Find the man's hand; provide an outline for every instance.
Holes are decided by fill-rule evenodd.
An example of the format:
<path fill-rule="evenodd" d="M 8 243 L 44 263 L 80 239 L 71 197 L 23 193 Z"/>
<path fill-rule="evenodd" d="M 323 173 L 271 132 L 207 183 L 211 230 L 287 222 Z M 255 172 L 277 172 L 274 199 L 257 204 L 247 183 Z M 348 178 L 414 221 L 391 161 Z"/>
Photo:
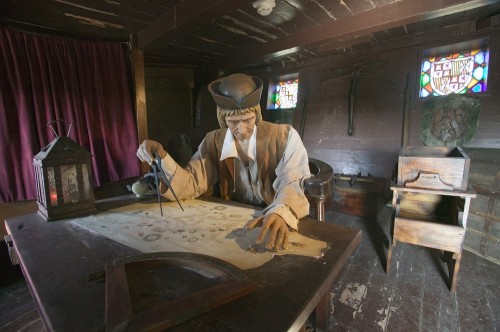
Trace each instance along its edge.
<path fill-rule="evenodd" d="M 161 144 L 155 141 L 151 140 L 144 140 L 144 142 L 143 143 L 139 145 L 136 155 L 141 161 L 146 162 L 151 165 L 154 159 L 153 153 L 157 153 L 160 158 L 163 159 L 167 154 L 167 152 L 166 152 Z"/>
<path fill-rule="evenodd" d="M 270 250 L 273 249 L 278 250 L 287 248 L 289 237 L 289 230 L 287 225 L 283 218 L 280 215 L 273 213 L 268 214 L 268 215 L 254 219 L 247 223 L 246 228 L 250 230 L 257 226 L 262 226 L 262 229 L 256 241 L 257 244 L 260 244 L 264 239 L 268 231 L 269 233 L 266 248 Z"/>

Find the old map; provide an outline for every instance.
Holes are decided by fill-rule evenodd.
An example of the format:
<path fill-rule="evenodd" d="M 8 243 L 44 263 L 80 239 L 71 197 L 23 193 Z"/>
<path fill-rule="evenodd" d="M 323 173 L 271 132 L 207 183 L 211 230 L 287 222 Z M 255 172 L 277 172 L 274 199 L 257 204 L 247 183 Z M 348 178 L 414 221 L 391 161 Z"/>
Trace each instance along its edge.
<path fill-rule="evenodd" d="M 183 212 L 176 202 L 162 203 L 163 216 L 161 216 L 158 202 L 151 201 L 145 202 L 140 202 L 86 217 L 75 219 L 73 223 L 146 253 L 168 251 L 190 252 L 208 255 L 222 259 L 242 269 L 248 269 L 257 267 L 271 260 L 274 255 L 288 254 L 303 255 L 317 257 L 321 256 L 321 250 L 327 247 L 327 243 L 305 237 L 295 232 L 291 232 L 288 249 L 275 252 L 264 250 L 264 243 L 257 247 L 254 244 L 261 228 L 248 231 L 244 227 L 248 221 L 259 215 L 261 211 L 250 208 L 223 204 L 217 202 L 201 200 L 182 201 Z"/>

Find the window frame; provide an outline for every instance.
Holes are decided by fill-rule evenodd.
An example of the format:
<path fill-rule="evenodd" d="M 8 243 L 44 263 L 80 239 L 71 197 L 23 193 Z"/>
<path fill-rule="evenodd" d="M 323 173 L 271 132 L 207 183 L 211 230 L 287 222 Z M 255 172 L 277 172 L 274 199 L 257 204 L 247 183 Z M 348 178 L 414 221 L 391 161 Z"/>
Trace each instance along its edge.
<path fill-rule="evenodd" d="M 427 100 L 433 98 L 438 98 L 448 96 L 446 95 L 435 95 L 431 93 L 423 97 L 421 93 L 423 88 L 421 84 L 422 74 L 422 67 L 425 59 L 430 57 L 439 56 L 446 56 L 457 53 L 487 48 L 488 50 L 489 56 L 487 68 L 486 85 L 486 90 L 481 92 L 476 92 L 456 93 L 458 95 L 471 97 L 490 96 L 492 92 L 492 78 L 491 80 L 492 62 L 491 55 L 494 51 L 488 37 L 477 38 L 477 39 L 458 42 L 456 43 L 427 48 L 421 52 L 418 63 L 417 79 L 418 81 L 416 85 L 418 98 L 422 100 Z M 451 93 L 450 95 L 455 94 L 455 93 Z"/>

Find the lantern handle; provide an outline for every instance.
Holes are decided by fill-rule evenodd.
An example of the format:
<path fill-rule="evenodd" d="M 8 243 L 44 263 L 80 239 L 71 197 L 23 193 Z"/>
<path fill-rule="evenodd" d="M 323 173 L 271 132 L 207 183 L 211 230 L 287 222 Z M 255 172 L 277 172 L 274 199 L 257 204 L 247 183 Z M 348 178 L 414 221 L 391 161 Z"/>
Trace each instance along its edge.
<path fill-rule="evenodd" d="M 54 123 L 59 122 L 63 122 L 66 124 L 70 123 L 69 124 L 69 128 L 66 136 L 69 137 L 70 132 L 72 128 L 72 122 L 66 121 L 62 119 L 56 119 L 58 120 L 53 120 L 47 123 L 47 127 L 48 125 L 54 133 L 57 139 L 59 136 L 55 130 L 53 126 Z"/>

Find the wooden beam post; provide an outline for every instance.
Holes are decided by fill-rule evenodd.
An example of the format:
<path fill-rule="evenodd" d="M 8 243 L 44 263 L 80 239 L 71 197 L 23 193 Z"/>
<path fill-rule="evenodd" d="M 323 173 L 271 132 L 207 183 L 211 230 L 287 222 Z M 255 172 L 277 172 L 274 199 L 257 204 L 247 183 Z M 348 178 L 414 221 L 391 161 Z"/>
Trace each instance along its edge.
<path fill-rule="evenodd" d="M 137 123 L 138 137 L 138 144 L 142 143 L 146 139 L 148 138 L 147 117 L 146 96 L 145 88 L 144 59 L 143 52 L 138 47 L 138 40 L 137 35 L 131 35 L 130 39 L 131 41 L 131 46 L 134 86 Z M 146 163 L 141 163 L 141 174 L 146 174 L 149 170 L 149 165 Z"/>

